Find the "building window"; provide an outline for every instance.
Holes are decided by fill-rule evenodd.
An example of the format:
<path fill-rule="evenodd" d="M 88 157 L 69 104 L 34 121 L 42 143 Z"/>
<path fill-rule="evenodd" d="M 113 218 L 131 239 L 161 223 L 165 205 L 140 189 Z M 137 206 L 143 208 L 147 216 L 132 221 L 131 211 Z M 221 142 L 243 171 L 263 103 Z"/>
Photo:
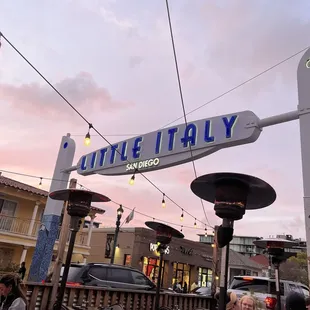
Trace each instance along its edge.
<path fill-rule="evenodd" d="M 0 230 L 11 231 L 12 225 L 13 227 L 13 222 L 17 206 L 17 203 L 15 202 L 3 199 L 0 199 Z"/>
<path fill-rule="evenodd" d="M 172 284 L 174 288 L 176 285 L 176 284 L 180 283 L 183 290 L 183 288 L 185 283 L 187 284 L 187 290 L 189 289 L 190 285 L 189 280 L 190 282 L 190 265 L 186 264 L 178 263 L 173 263 L 173 275 Z"/>
<path fill-rule="evenodd" d="M 211 287 L 212 283 L 212 270 L 207 268 L 203 268 L 199 267 L 198 272 L 198 286 L 201 287 Z"/>
<path fill-rule="evenodd" d="M 132 258 L 130 254 L 125 254 L 124 257 L 124 265 L 127 266 L 131 266 L 131 258 Z"/>
<path fill-rule="evenodd" d="M 143 272 L 153 283 L 157 283 L 159 268 L 159 264 L 160 260 L 156 258 L 154 258 L 144 257 L 143 262 Z M 161 285 L 163 285 L 163 279 L 164 273 L 165 261 L 163 261 L 162 271 L 161 280 Z"/>
<path fill-rule="evenodd" d="M 114 243 L 114 234 L 107 234 L 106 244 L 105 251 L 105 258 L 111 258 L 112 250 Z"/>

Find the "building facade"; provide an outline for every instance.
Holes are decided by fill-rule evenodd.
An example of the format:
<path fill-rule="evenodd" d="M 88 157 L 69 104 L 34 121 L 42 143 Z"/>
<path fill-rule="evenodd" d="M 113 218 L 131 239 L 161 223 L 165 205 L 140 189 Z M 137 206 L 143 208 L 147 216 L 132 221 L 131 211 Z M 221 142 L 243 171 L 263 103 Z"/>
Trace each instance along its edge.
<path fill-rule="evenodd" d="M 195 281 L 199 286 L 210 287 L 212 282 L 213 252 L 211 245 L 204 245 L 198 242 L 184 239 L 175 239 L 173 238 L 164 255 L 164 259 L 162 277 L 162 284 L 164 288 L 173 287 L 175 282 L 182 282 L 182 287 L 186 283 L 189 288 Z M 146 228 L 127 228 L 121 230 L 118 237 L 114 264 L 126 265 L 131 266 L 141 271 L 152 280 L 157 281 L 159 268 L 159 254 L 156 250 L 157 246 L 156 241 L 155 232 Z M 90 255 L 88 261 L 93 262 L 110 263 L 114 239 L 114 228 L 94 228 L 91 241 Z"/>
<path fill-rule="evenodd" d="M 233 236 L 233 238 L 230 244 L 230 249 L 236 252 L 244 255 L 248 257 L 254 256 L 258 254 L 262 254 L 263 253 L 263 249 L 256 247 L 253 242 L 260 239 L 260 237 L 250 236 Z M 199 235 L 199 238 L 200 242 L 207 244 L 212 244 L 214 241 L 214 236 L 210 235 L 207 236 L 203 235 Z"/>
<path fill-rule="evenodd" d="M 0 271 L 12 270 L 17 268 L 21 262 L 25 261 L 27 272 L 29 269 L 37 239 L 37 235 L 41 225 L 41 221 L 48 195 L 48 192 L 0 175 Z M 85 261 L 89 254 L 92 224 L 87 230 L 78 232 L 74 250 L 73 261 Z M 97 213 L 103 213 L 104 211 L 100 209 L 92 207 L 90 214 L 90 222 L 93 223 Z M 54 258 L 56 257 L 58 246 L 58 239 L 54 248 Z M 61 225 L 58 229 L 60 233 Z"/>

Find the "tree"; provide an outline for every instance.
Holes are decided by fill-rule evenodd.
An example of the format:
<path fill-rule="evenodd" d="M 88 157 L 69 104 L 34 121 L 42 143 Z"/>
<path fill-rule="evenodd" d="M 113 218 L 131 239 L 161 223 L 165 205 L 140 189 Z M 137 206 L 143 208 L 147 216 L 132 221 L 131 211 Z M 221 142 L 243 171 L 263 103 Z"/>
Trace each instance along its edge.
<path fill-rule="evenodd" d="M 302 283 L 308 286 L 309 284 L 307 266 L 307 253 L 303 252 L 299 253 L 297 253 L 297 255 L 289 258 L 288 260 L 280 265 L 280 278 L 284 280 L 288 280 Z"/>

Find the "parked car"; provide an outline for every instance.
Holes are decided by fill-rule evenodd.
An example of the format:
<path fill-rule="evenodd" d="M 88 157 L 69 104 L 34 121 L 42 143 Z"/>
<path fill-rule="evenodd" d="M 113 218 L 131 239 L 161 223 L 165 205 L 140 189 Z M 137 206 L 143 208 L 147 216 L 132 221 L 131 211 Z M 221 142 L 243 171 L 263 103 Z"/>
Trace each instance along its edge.
<path fill-rule="evenodd" d="M 136 290 L 153 290 L 155 286 L 150 279 L 141 272 L 131 267 L 126 266 L 102 263 L 90 263 L 83 265 L 75 264 L 71 264 L 68 275 L 67 284 L 77 286 L 81 285 L 94 286 L 113 288 L 127 289 Z M 62 267 L 61 276 L 63 272 L 63 268 Z"/>
<path fill-rule="evenodd" d="M 263 277 L 236 276 L 235 276 L 229 287 L 229 291 L 234 291 L 239 298 L 246 294 L 250 294 L 257 299 L 258 303 L 258 308 L 263 309 L 275 309 L 277 301 L 276 294 L 276 288 L 275 279 Z M 285 299 L 288 294 L 293 291 L 300 293 L 305 297 L 309 297 L 309 288 L 303 284 L 284 280 L 280 280 L 281 304 L 281 308 L 285 310 Z"/>

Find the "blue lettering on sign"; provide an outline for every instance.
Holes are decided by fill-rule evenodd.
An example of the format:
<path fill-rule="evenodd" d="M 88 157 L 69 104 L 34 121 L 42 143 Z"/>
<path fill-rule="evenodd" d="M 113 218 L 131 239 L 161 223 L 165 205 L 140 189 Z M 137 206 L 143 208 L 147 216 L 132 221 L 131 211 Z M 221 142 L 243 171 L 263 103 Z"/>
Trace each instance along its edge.
<path fill-rule="evenodd" d="M 214 135 L 213 137 L 211 131 L 211 126 L 212 124 L 210 120 L 207 120 L 205 123 L 205 133 L 204 138 L 205 142 L 210 143 L 215 141 Z"/>
<path fill-rule="evenodd" d="M 158 132 L 157 135 L 155 149 L 155 154 L 159 154 L 161 152 L 162 138 L 162 132 Z"/>
<path fill-rule="evenodd" d="M 116 145 L 112 145 L 111 148 L 110 164 L 114 164 L 115 160 L 116 151 L 118 147 L 118 144 L 114 144 Z"/>
<path fill-rule="evenodd" d="M 106 152 L 107 154 L 107 148 L 104 148 L 100 150 L 100 157 L 99 164 L 101 168 L 104 164 L 105 162 Z"/>
<path fill-rule="evenodd" d="M 139 159 L 140 157 L 141 148 L 140 144 L 143 140 L 143 137 L 139 137 L 135 139 L 134 146 L 132 150 L 134 160 L 135 159 Z"/>
<path fill-rule="evenodd" d="M 121 161 L 127 161 L 127 154 L 126 156 L 127 152 L 127 146 L 128 144 L 126 140 L 125 142 L 123 142 L 121 153 Z"/>
<path fill-rule="evenodd" d="M 91 168 L 94 168 L 96 163 L 97 153 L 98 152 L 94 152 L 92 155 L 91 162 L 91 166 L 90 164 Z"/>
<path fill-rule="evenodd" d="M 87 162 L 87 156 L 83 156 L 82 159 L 81 166 L 81 170 L 85 171 L 87 168 L 86 164 Z"/>
<path fill-rule="evenodd" d="M 223 117 L 222 119 L 226 128 L 226 138 L 231 138 L 232 136 L 233 129 L 235 124 L 236 124 L 237 117 L 238 117 L 237 115 L 233 115 L 228 121 L 228 119 L 227 117 Z"/>
<path fill-rule="evenodd" d="M 171 127 L 168 131 L 169 136 L 168 149 L 170 151 L 172 151 L 174 148 L 175 139 L 175 135 L 178 131 L 178 128 L 176 127 L 172 128 Z"/>
<path fill-rule="evenodd" d="M 197 128 L 195 124 L 188 124 L 185 129 L 183 138 L 181 138 L 181 142 L 183 143 L 183 147 L 194 146 L 196 145 L 197 135 Z"/>

